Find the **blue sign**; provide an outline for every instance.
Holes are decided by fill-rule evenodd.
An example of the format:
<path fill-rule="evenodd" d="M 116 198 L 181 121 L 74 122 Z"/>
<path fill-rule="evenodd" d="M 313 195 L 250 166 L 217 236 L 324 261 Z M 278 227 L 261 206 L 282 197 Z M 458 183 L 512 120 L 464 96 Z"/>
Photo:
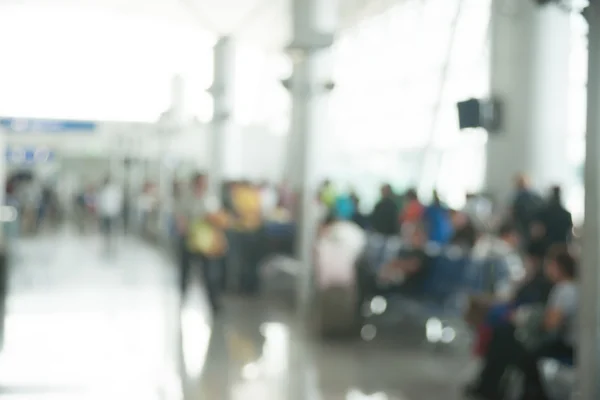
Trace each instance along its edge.
<path fill-rule="evenodd" d="M 90 121 L 56 120 L 36 119 L 8 118 L 0 117 L 0 128 L 4 128 L 8 133 L 64 133 L 83 132 L 90 133 L 96 130 L 97 126 L 97 123 Z"/>
<path fill-rule="evenodd" d="M 8 163 L 15 164 L 32 164 L 45 163 L 54 160 L 55 156 L 53 152 L 47 149 L 43 148 L 35 148 L 9 147 L 6 151 L 6 159 Z"/>

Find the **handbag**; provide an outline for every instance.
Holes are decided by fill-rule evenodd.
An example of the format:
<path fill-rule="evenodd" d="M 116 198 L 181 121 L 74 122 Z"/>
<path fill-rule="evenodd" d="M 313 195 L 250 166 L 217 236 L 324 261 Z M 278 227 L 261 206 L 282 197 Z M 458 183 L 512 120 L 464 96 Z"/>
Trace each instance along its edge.
<path fill-rule="evenodd" d="M 223 256 L 226 254 L 228 247 L 228 243 L 225 234 L 223 230 L 204 220 L 199 220 L 192 224 L 188 230 L 187 241 L 188 250 L 193 253 L 199 253 L 210 258 L 218 258 Z"/>

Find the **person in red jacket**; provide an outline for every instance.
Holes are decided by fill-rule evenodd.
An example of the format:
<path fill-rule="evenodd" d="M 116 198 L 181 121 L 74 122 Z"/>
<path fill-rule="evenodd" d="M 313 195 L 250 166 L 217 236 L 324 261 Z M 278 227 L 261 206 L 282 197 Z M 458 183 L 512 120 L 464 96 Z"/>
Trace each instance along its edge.
<path fill-rule="evenodd" d="M 416 190 L 412 189 L 405 194 L 406 202 L 404 208 L 401 214 L 401 223 L 419 223 L 422 219 L 424 211 L 424 207 L 420 202 L 417 195 Z"/>

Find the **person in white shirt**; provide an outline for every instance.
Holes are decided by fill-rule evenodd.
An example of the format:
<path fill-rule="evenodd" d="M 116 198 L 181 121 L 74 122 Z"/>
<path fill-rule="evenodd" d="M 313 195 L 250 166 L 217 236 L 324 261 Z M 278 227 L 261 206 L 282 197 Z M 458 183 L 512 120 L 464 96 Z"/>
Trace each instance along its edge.
<path fill-rule="evenodd" d="M 123 207 L 123 190 L 119 185 L 107 178 L 98 195 L 98 211 L 100 218 L 102 232 L 105 236 L 108 250 L 110 250 L 111 242 L 111 238 L 114 234 L 115 229 L 121 215 Z"/>
<path fill-rule="evenodd" d="M 261 208 L 263 217 L 266 218 L 270 217 L 277 207 L 278 203 L 278 197 L 275 188 L 267 183 L 261 185 L 260 193 L 261 201 Z"/>

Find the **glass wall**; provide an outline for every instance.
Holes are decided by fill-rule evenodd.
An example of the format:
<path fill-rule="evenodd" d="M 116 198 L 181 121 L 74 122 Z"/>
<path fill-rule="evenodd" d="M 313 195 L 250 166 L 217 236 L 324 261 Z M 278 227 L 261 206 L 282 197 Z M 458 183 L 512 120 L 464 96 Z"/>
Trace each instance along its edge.
<path fill-rule="evenodd" d="M 429 181 L 423 191 L 427 193 L 436 185 L 451 203 L 458 206 L 467 191 L 478 189 L 483 179 L 485 135 L 479 131 L 463 132 L 458 130 L 456 103 L 467 98 L 486 96 L 488 88 L 488 62 L 487 49 L 490 0 L 410 0 L 401 2 L 382 14 L 362 22 L 357 26 L 341 33 L 335 49 L 334 79 L 337 85 L 332 95 L 332 106 L 334 133 L 340 146 L 340 160 L 353 160 L 335 171 L 335 179 L 358 190 L 369 204 L 377 197 L 377 188 L 384 180 L 402 189 Z M 453 169 L 462 172 L 449 175 L 440 172 Z"/>

